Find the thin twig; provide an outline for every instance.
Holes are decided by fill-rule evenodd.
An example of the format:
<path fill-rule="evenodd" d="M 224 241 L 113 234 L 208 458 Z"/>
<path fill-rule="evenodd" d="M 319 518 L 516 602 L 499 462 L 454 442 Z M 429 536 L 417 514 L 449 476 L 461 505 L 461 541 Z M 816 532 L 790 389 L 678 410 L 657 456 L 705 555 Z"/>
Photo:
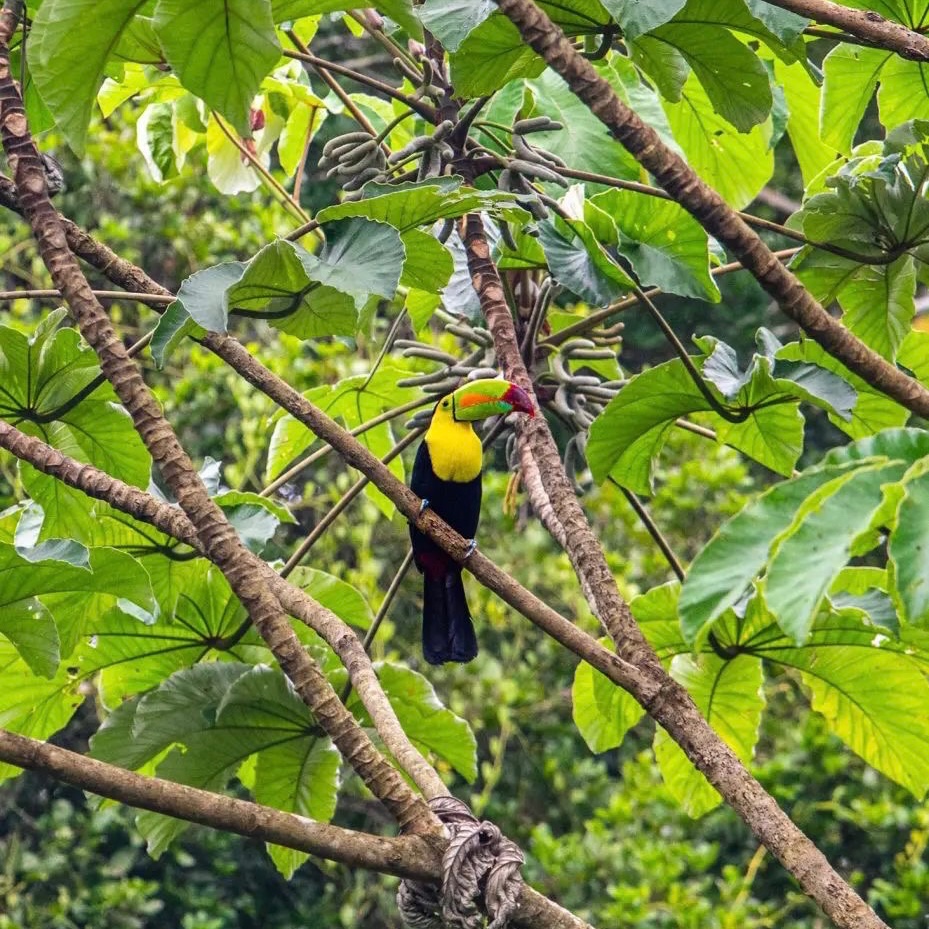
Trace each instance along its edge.
<path fill-rule="evenodd" d="M 169 306 L 176 298 L 172 295 L 151 294 L 142 292 L 133 292 L 109 290 L 93 290 L 92 293 L 99 299 L 128 300 L 155 306 Z M 20 299 L 48 299 L 61 300 L 60 291 L 53 289 L 35 289 L 31 290 L 0 291 L 0 302 L 7 302 Z"/>
<path fill-rule="evenodd" d="M 332 450 L 331 445 L 325 445 L 281 474 L 259 492 L 261 496 L 269 497 L 281 487 L 296 478 L 305 470 L 329 454 Z M 378 415 L 353 428 L 349 433 L 353 436 L 357 436 L 383 423 L 388 422 L 400 416 L 434 402 L 434 398 L 426 396 L 408 402 Z"/>
<path fill-rule="evenodd" d="M 403 103 L 412 110 L 431 123 L 436 123 L 436 112 L 434 108 L 424 104 L 421 100 L 404 93 L 396 88 L 366 74 L 319 57 L 308 51 L 294 51 L 286 49 L 282 53 L 287 57 L 301 61 L 331 73 L 339 74 L 365 86 L 378 91 L 388 97 Z"/>
<path fill-rule="evenodd" d="M 397 570 L 385 594 L 381 604 L 364 638 L 363 643 L 364 650 L 370 654 L 370 648 L 379 629 L 388 612 L 413 561 L 413 550 L 409 548 L 403 561 Z M 340 694 L 340 698 L 346 705 L 353 688 L 352 681 L 348 679 Z"/>
<path fill-rule="evenodd" d="M 296 213 L 298 219 L 308 223 L 310 218 L 308 214 L 283 186 L 275 179 L 271 173 L 226 124 L 222 117 L 215 111 L 211 111 L 211 115 L 226 138 L 238 149 L 241 154 L 280 198 L 282 202 L 287 208 Z"/>
<path fill-rule="evenodd" d="M 661 551 L 678 580 L 683 581 L 685 576 L 685 571 L 670 545 L 646 507 L 634 492 L 620 485 L 614 478 L 610 477 L 610 481 L 622 492 L 647 531 Z"/>
<path fill-rule="evenodd" d="M 302 543 L 292 554 L 280 572 L 282 577 L 287 577 L 301 562 L 315 544 L 339 516 L 364 489 L 370 481 L 370 477 L 362 476 L 355 482 L 320 520 Z M 380 461 L 386 465 L 417 439 L 422 434 L 423 429 L 411 431 L 398 442 L 394 446 Z"/>

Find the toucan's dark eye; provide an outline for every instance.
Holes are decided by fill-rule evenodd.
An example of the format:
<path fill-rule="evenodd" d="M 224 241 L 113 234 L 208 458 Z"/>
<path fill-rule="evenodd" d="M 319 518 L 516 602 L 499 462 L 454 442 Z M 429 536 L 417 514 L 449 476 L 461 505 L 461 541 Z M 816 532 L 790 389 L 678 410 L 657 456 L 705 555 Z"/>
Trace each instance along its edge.
<path fill-rule="evenodd" d="M 448 408 L 450 404 L 448 399 L 442 400 L 442 404 L 443 408 Z"/>

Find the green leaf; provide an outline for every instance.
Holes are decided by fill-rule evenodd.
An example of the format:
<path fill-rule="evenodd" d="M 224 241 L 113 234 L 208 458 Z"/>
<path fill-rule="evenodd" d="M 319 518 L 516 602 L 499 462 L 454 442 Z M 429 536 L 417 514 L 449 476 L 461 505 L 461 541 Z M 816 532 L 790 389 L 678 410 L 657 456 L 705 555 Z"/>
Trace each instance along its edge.
<path fill-rule="evenodd" d="M 154 611 L 155 605 L 147 573 L 130 556 L 112 549 L 90 549 L 88 567 L 79 567 L 56 558 L 39 561 L 31 560 L 20 555 L 12 545 L 0 543 L 0 574 L 4 579 L 0 594 L 0 609 L 9 620 L 12 640 L 22 642 L 31 666 L 39 665 L 37 673 L 48 674 L 59 647 L 59 635 L 48 627 L 42 615 L 47 607 L 53 615 L 63 611 L 62 602 L 81 614 L 91 611 L 104 602 L 111 606 L 119 597 L 147 611 Z M 34 635 L 22 624 L 29 613 L 36 616 Z M 44 606 L 37 607 L 34 597 L 42 597 Z M 66 655 L 70 649 L 61 649 Z"/>
<path fill-rule="evenodd" d="M 640 0 L 603 0 L 603 5 L 621 27 L 625 39 L 634 39 L 670 21 L 685 4 L 686 0 L 653 0 L 644 3 Z"/>
<path fill-rule="evenodd" d="M 539 225 L 539 238 L 552 275 L 556 280 L 590 304 L 596 306 L 606 306 L 632 289 L 632 281 L 626 273 L 610 256 L 588 224 L 578 219 L 565 220 L 558 216 L 553 216 Z"/>
<path fill-rule="evenodd" d="M 429 680 L 407 667 L 384 661 L 375 665 L 380 682 L 391 703 L 406 734 L 420 750 L 434 753 L 447 762 L 470 783 L 477 778 L 477 744 L 471 728 L 466 721 L 441 704 Z"/>
<path fill-rule="evenodd" d="M 804 418 L 796 403 L 791 403 L 789 395 L 773 394 L 770 405 L 756 407 L 743 421 L 734 423 L 720 419 L 716 426 L 718 440 L 735 448 L 779 474 L 789 476 L 793 471 L 803 449 Z M 751 405 L 764 403 L 757 394 Z"/>
<path fill-rule="evenodd" d="M 425 28 L 437 37 L 448 52 L 456 52 L 462 43 L 472 31 L 489 17 L 495 9 L 495 4 L 490 0 L 432 0 L 425 0 L 416 10 L 419 19 Z"/>
<path fill-rule="evenodd" d="M 782 629 L 799 644 L 806 640 L 823 598 L 837 575 L 854 552 L 856 543 L 871 527 L 884 499 L 883 485 L 897 481 L 905 471 L 906 464 L 879 460 L 835 477 L 815 490 L 801 505 L 790 525 L 774 542 L 761 592 L 766 605 Z"/>
<path fill-rule="evenodd" d="M 513 79 L 524 77 L 536 77 L 545 70 L 545 63 L 523 40 L 516 26 L 502 13 L 495 12 L 468 35 L 456 51 L 449 55 L 452 83 L 460 96 L 467 98 L 491 94 Z"/>
<path fill-rule="evenodd" d="M 0 617 L 0 636 L 5 636 L 14 646 L 34 674 L 50 679 L 54 677 L 60 661 L 59 637 L 55 623 L 48 609 L 35 598 L 4 605 Z"/>
<path fill-rule="evenodd" d="M 920 192 L 929 179 L 929 122 L 913 121 L 888 134 L 879 154 L 869 147 L 843 165 L 826 183 L 830 189 L 809 198 L 794 219 L 812 241 L 828 241 L 877 259 L 870 264 L 883 265 L 909 251 L 920 260 L 925 260 L 924 230 L 929 226 L 929 203 Z M 869 274 L 892 273 L 884 287 L 886 299 L 881 311 L 897 320 L 893 330 L 900 326 L 900 317 L 911 308 L 906 288 L 913 283 L 912 272 L 904 261 L 890 271 L 878 270 Z M 797 262 L 801 270 L 811 265 L 835 270 L 825 279 L 834 294 L 839 294 L 860 272 L 859 266 L 826 261 L 815 253 L 803 252 Z"/>
<path fill-rule="evenodd" d="M 309 16 L 355 9 L 350 0 L 272 0 L 272 14 L 275 23 Z M 411 0 L 378 0 L 376 8 L 400 25 L 414 38 L 421 38 L 422 33 L 420 25 L 413 13 Z"/>
<path fill-rule="evenodd" d="M 926 92 L 929 70 L 923 62 L 908 61 L 894 54 L 888 54 L 880 71 L 877 98 L 881 123 L 889 130 L 915 118 L 923 120 L 929 119 L 929 96 Z M 924 28 L 919 24 L 918 29 Z"/>
<path fill-rule="evenodd" d="M 304 567 L 298 567 L 290 576 L 290 581 L 306 592 L 309 596 L 334 613 L 345 622 L 361 629 L 369 628 L 374 616 L 370 606 L 362 593 L 350 584 L 322 570 Z"/>
<path fill-rule="evenodd" d="M 750 203 L 772 175 L 774 167 L 773 153 L 769 146 L 770 126 L 767 122 L 757 125 L 747 134 L 740 133 L 727 121 L 716 113 L 706 92 L 695 75 L 691 74 L 684 85 L 680 102 L 665 102 L 664 106 L 671 128 L 691 167 L 733 207 L 739 209 Z"/>
<path fill-rule="evenodd" d="M 883 65 L 892 55 L 882 50 L 865 48 L 846 43 L 838 43 L 823 60 L 824 81 L 822 105 L 820 120 L 820 130 L 823 140 L 842 153 L 849 154 L 857 130 L 875 90 Z"/>
<path fill-rule="evenodd" d="M 198 560 L 185 573 L 183 590 L 174 592 L 176 606 L 171 614 L 147 625 L 119 610 L 93 617 L 87 624 L 86 633 L 91 636 L 75 653 L 76 662 L 86 676 L 100 671 L 99 686 L 101 698 L 105 706 L 114 707 L 129 696 L 156 686 L 175 671 L 185 668 L 208 656 L 241 658 L 249 653 L 260 640 L 250 628 L 228 653 L 214 651 L 216 641 L 236 634 L 248 617 L 219 571 Z"/>
<path fill-rule="evenodd" d="M 20 423 L 19 428 L 78 461 L 89 463 L 132 485 L 146 487 L 152 462 L 128 415 L 116 405 L 117 397 L 111 386 L 105 381 L 91 391 L 90 386 L 99 373 L 96 354 L 82 342 L 76 329 L 55 329 L 64 316 L 63 309 L 48 315 L 29 338 L 14 329 L 0 326 L 0 417 Z M 42 529 L 42 538 L 61 537 L 80 538 L 81 527 L 87 523 L 93 508 L 86 496 L 24 463 L 20 466 L 24 487 L 47 514 Z"/>
<path fill-rule="evenodd" d="M 899 347 L 910 330 L 915 310 L 916 270 L 912 255 L 903 255 L 890 264 L 881 266 L 864 266 L 851 283 L 841 289 L 839 299 L 844 311 L 843 320 L 846 326 L 866 344 L 890 361 L 895 360 Z"/>
<path fill-rule="evenodd" d="M 164 61 L 159 41 L 155 33 L 152 18 L 145 16 L 136 16 L 121 35 L 114 57 L 123 61 L 158 66 L 162 65 Z"/>
<path fill-rule="evenodd" d="M 151 354 L 159 370 L 163 370 L 165 364 L 168 358 L 182 341 L 188 336 L 199 337 L 204 334 L 204 330 L 196 324 L 179 299 L 171 304 L 160 318 L 153 333 L 150 345 Z"/>
<path fill-rule="evenodd" d="M 145 0 L 47 0 L 36 11 L 29 44 L 31 72 L 42 98 L 71 148 L 78 154 L 83 154 L 88 126 L 96 94 L 102 82 L 106 65 L 123 32 L 135 16 L 145 5 Z M 94 28 L 86 29 L 87 21 L 93 21 Z M 79 33 L 83 37 L 79 43 L 74 40 Z"/>
<path fill-rule="evenodd" d="M 405 254 L 402 241 L 396 230 L 388 224 L 354 218 L 340 221 L 329 222 L 324 226 L 328 243 L 319 258 L 303 253 L 301 257 L 312 279 L 354 297 L 357 308 L 361 309 L 371 296 L 379 296 L 388 299 L 392 298 L 397 288 Z"/>
<path fill-rule="evenodd" d="M 405 305 L 413 329 L 416 334 L 421 333 L 443 300 L 439 294 L 422 291 L 412 287 L 408 292 Z"/>
<path fill-rule="evenodd" d="M 173 125 L 173 107 L 166 103 L 152 103 L 145 108 L 136 124 L 137 143 L 152 177 L 158 183 L 177 175 L 177 168 L 173 143 L 174 130 Z"/>
<path fill-rule="evenodd" d="M 908 623 L 923 627 L 929 625 L 929 527 L 929 477 L 922 458 L 903 478 L 901 496 L 895 515 L 893 528 L 888 541 L 888 554 L 893 567 L 893 596 L 902 617 Z"/>
<path fill-rule="evenodd" d="M 695 659 L 691 656 L 679 655 L 672 660 L 670 674 L 686 688 L 705 717 L 726 743 L 745 764 L 751 760 L 757 738 L 764 704 L 762 661 L 748 655 L 739 655 L 729 660 L 724 660 L 715 655 L 702 655 Z M 666 785 L 671 793 L 689 815 L 697 819 L 719 804 L 721 797 L 692 764 L 683 751 L 661 728 L 655 734 L 654 749 Z"/>
<path fill-rule="evenodd" d="M 766 120 L 771 110 L 772 96 L 767 72 L 757 55 L 725 29 L 714 25 L 696 25 L 689 19 L 681 21 L 687 10 L 676 20 L 655 30 L 653 36 L 676 48 L 691 67 L 696 78 L 700 81 L 715 112 L 738 130 L 745 133 Z M 697 5 L 691 0 L 686 10 Z"/>
<path fill-rule="evenodd" d="M 172 751 L 158 768 L 158 775 L 196 786 L 222 788 L 246 757 L 258 753 L 254 788 L 257 800 L 319 819 L 328 819 L 334 810 L 338 776 L 338 757 L 328 740 L 315 734 L 311 713 L 279 670 L 222 663 L 207 664 L 177 673 L 140 701 L 133 720 L 134 739 L 146 742 L 150 750 L 179 742 L 187 747 L 187 752 Z M 184 828 L 149 814 L 138 821 L 149 840 L 150 851 L 156 855 Z"/>
<path fill-rule="evenodd" d="M 214 497 L 214 501 L 222 508 L 228 520 L 246 546 L 253 552 L 260 553 L 273 536 L 281 522 L 296 523 L 295 519 L 286 508 L 268 498 L 255 493 L 232 491 L 228 491 Z"/>
<path fill-rule="evenodd" d="M 790 526 L 800 505 L 819 487 L 848 470 L 850 464 L 808 471 L 793 480 L 780 483 L 763 494 L 724 524 L 692 562 L 682 589 L 679 605 L 683 633 L 688 642 L 694 642 L 705 628 L 740 600 L 752 579 L 762 571 L 768 559 L 768 554 L 776 538 Z"/>
<path fill-rule="evenodd" d="M 228 306 L 226 299 L 226 290 L 240 280 L 247 265 L 242 262 L 227 262 L 196 272 L 182 282 L 177 295 L 177 299 L 171 308 L 177 307 L 176 314 L 185 311 L 196 324 L 209 331 L 225 332 L 227 326 Z M 178 324 L 176 318 L 169 325 L 166 334 L 170 340 L 171 327 Z"/>
<path fill-rule="evenodd" d="M 628 41 L 631 59 L 635 64 L 652 82 L 663 98 L 672 102 L 680 102 L 683 87 L 690 73 L 690 68 L 685 59 L 677 49 L 653 36 L 647 34 Z"/>
<path fill-rule="evenodd" d="M 806 339 L 799 343 L 790 343 L 777 351 L 777 359 L 810 363 L 830 371 L 849 383 L 856 393 L 857 398 L 849 419 L 830 413 L 829 418 L 832 423 L 855 440 L 904 424 L 909 417 L 908 411 L 902 406 L 875 389 L 857 375 L 847 369 L 814 341 Z"/>
<path fill-rule="evenodd" d="M 784 43 L 789 44 L 801 35 L 810 21 L 804 17 L 785 9 L 781 9 L 763 0 L 746 0 L 747 6 L 751 14 L 761 22 Z"/>
<path fill-rule="evenodd" d="M 95 739 L 92 756 L 127 768 L 130 759 L 136 760 L 135 768 L 177 743 L 188 745 L 195 742 L 197 734 L 216 725 L 220 705 L 233 683 L 252 670 L 249 665 L 235 662 L 208 662 L 176 672 L 168 677 L 154 690 L 142 697 L 135 706 L 129 738 L 120 745 L 112 744 L 108 755 L 102 754 Z"/>
<path fill-rule="evenodd" d="M 622 744 L 625 735 L 642 717 L 644 710 L 630 695 L 588 664 L 582 661 L 576 668 L 572 691 L 573 719 L 583 738 L 592 752 L 599 753 L 615 748 Z"/>
<path fill-rule="evenodd" d="M 134 739 L 133 731 L 135 715 L 141 698 L 136 696 L 126 700 L 117 706 L 103 719 L 99 728 L 90 738 L 89 756 L 130 770 L 139 770 L 151 756 L 148 743 Z"/>
<path fill-rule="evenodd" d="M 330 224 L 327 246 L 319 257 L 286 240 L 278 240 L 266 246 L 240 272 L 241 264 L 231 263 L 200 272 L 183 283 L 178 297 L 193 318 L 206 328 L 224 330 L 228 312 L 266 318 L 272 326 L 303 338 L 356 334 L 358 313 L 372 297 L 392 298 L 398 284 L 405 253 L 400 235 L 390 226 L 361 219 L 349 219 Z M 224 283 L 224 293 L 217 292 Z"/>
<path fill-rule="evenodd" d="M 585 453 L 595 481 L 602 482 L 609 476 L 635 493 L 651 494 L 652 488 L 654 461 L 677 417 L 708 409 L 708 402 L 696 386 L 680 361 L 674 360 L 643 372 L 632 379 L 606 407 L 591 426 Z"/>
<path fill-rule="evenodd" d="M 448 282 L 453 270 L 453 262 L 451 254 L 444 244 L 431 235 L 418 229 L 411 229 L 401 234 L 406 256 L 399 284 L 429 293 L 438 293 Z"/>
<path fill-rule="evenodd" d="M 301 739 L 270 746 L 259 753 L 253 791 L 256 802 L 322 822 L 328 822 L 335 813 L 338 792 L 341 757 L 338 751 L 327 737 L 318 737 L 311 739 Z M 277 868 L 287 880 L 307 858 L 308 854 L 268 844 L 268 850 Z"/>
<path fill-rule="evenodd" d="M 370 376 L 362 375 L 346 378 L 329 388 L 318 388 L 311 392 L 311 401 L 332 417 L 340 418 L 347 428 L 351 429 L 417 397 L 417 390 L 398 386 L 397 382 L 410 373 L 394 366 L 381 366 Z M 314 435 L 290 416 L 283 416 L 277 422 L 272 436 L 267 475 L 269 480 L 306 449 L 315 439 Z M 383 457 L 394 445 L 393 433 L 387 422 L 357 435 L 358 440 L 378 457 Z M 389 519 L 395 508 L 376 488 L 371 487 L 371 498 Z M 389 468 L 400 480 L 404 480 L 405 474 L 402 457 L 398 455 L 389 463 Z"/>
<path fill-rule="evenodd" d="M 653 587 L 646 592 L 633 598 L 630 602 L 630 608 L 636 621 L 649 643 L 662 661 L 666 663 L 677 654 L 683 654 L 692 652 L 692 645 L 684 639 L 678 617 L 678 605 L 681 589 L 681 583 L 677 580 Z"/>
<path fill-rule="evenodd" d="M 12 643 L 0 636 L 0 675 L 4 685 L 0 690 L 0 728 L 40 740 L 45 740 L 64 727 L 85 698 L 78 690 L 79 680 L 64 666 L 59 667 L 57 674 L 51 679 L 36 676 Z M 0 780 L 22 773 L 20 768 L 0 763 Z"/>
<path fill-rule="evenodd" d="M 181 84 L 225 117 L 243 137 L 250 134 L 249 110 L 263 78 L 270 73 L 280 58 L 281 50 L 276 40 L 269 3 L 246 0 L 205 0 L 192 4 L 179 0 L 158 0 L 155 11 L 154 26 L 168 62 L 177 74 Z"/>
<path fill-rule="evenodd" d="M 591 198 L 590 202 L 605 210 L 613 219 L 620 233 L 618 250 L 631 264 L 641 284 L 657 285 L 665 292 L 707 300 L 714 303 L 720 300 L 719 291 L 709 272 L 709 253 L 707 236 L 701 225 L 674 202 L 661 200 L 626 190 L 612 189 Z"/>
<path fill-rule="evenodd" d="M 736 354 L 729 346 L 711 337 L 696 338 L 695 342 L 708 354 L 703 366 L 703 373 L 733 406 L 749 414 L 741 421 L 733 422 L 720 418 L 717 428 L 718 439 L 729 444 L 780 474 L 790 475 L 803 447 L 803 420 L 795 401 L 806 401 L 848 420 L 857 395 L 844 380 L 821 368 L 810 365 L 785 365 L 774 360 L 781 346 L 778 340 L 764 328 L 755 335 L 759 348 L 745 372 L 739 370 Z"/>
<path fill-rule="evenodd" d="M 779 59 L 774 60 L 774 71 L 777 82 L 783 88 L 788 108 L 787 132 L 799 165 L 804 183 L 808 184 L 835 159 L 837 149 L 819 137 L 819 115 L 821 111 L 821 90 L 802 63 L 796 63 L 789 66 Z M 779 13 L 786 12 L 759 1 L 757 7 Z"/>
<path fill-rule="evenodd" d="M 528 219 L 528 214 L 517 204 L 514 195 L 493 191 L 484 191 L 462 185 L 464 180 L 457 176 L 446 176 L 438 178 L 390 185 L 369 183 L 364 186 L 362 198 L 326 207 L 316 215 L 321 224 L 351 217 L 366 218 L 376 222 L 387 223 L 403 233 L 421 226 L 431 226 L 441 219 L 460 217 L 469 212 L 480 211 L 521 223 Z"/>
<path fill-rule="evenodd" d="M 814 628 L 809 645 L 802 648 L 790 648 L 784 639 L 769 641 L 756 651 L 770 660 L 800 671 L 802 680 L 810 692 L 813 709 L 824 716 L 833 732 L 867 763 L 921 798 L 929 787 L 929 764 L 925 750 L 929 733 L 929 722 L 924 711 L 929 699 L 929 685 L 917 659 L 892 648 L 892 641 L 860 623 L 856 642 L 854 629 L 832 618 L 826 625 L 835 632 L 820 633 Z"/>

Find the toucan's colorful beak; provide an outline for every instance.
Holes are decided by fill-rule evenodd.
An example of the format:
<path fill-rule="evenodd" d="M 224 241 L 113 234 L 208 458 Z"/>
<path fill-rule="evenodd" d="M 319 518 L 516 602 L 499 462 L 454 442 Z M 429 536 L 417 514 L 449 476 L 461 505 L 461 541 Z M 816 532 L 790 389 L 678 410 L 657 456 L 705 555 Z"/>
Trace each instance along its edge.
<path fill-rule="evenodd" d="M 500 379 L 481 379 L 466 383 L 450 395 L 452 414 L 457 421 L 474 421 L 497 415 L 506 415 L 514 411 L 534 415 L 534 409 L 528 393 L 516 384 Z"/>
<path fill-rule="evenodd" d="M 516 384 L 510 383 L 509 390 L 503 395 L 503 400 L 511 405 L 514 412 L 526 413 L 531 417 L 535 417 L 535 411 L 529 394 L 522 388 Z"/>

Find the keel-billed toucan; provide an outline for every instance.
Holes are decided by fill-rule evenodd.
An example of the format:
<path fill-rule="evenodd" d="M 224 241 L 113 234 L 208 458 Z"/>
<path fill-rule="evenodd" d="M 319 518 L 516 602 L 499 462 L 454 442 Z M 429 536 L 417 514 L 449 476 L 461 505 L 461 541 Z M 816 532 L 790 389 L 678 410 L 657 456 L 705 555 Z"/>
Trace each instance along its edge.
<path fill-rule="evenodd" d="M 478 525 L 481 501 L 482 446 L 470 423 L 476 420 L 512 412 L 534 413 L 530 398 L 522 388 L 505 380 L 483 379 L 469 382 L 441 399 L 435 407 L 431 422 L 415 458 L 410 487 L 438 515 L 465 538 L 474 539 Z M 415 562 L 424 578 L 424 595 L 422 637 L 424 657 L 429 663 L 468 662 L 476 656 L 478 649 L 475 633 L 465 597 L 460 566 L 435 543 L 411 524 L 410 533 Z"/>

